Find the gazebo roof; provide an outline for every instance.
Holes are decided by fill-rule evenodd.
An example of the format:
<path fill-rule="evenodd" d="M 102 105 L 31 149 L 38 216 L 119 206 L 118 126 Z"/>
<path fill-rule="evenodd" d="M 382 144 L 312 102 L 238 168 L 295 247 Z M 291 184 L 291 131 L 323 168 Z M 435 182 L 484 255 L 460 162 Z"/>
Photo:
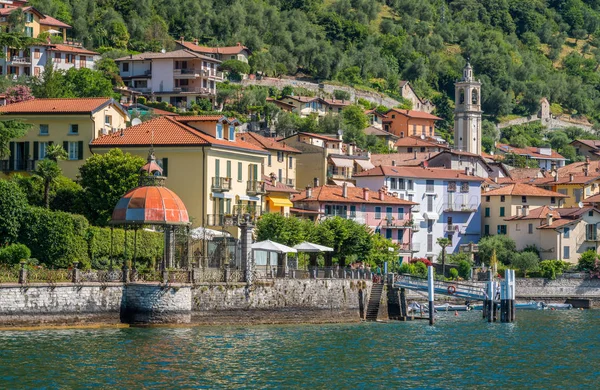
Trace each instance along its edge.
<path fill-rule="evenodd" d="M 131 190 L 120 199 L 115 208 L 112 215 L 111 224 L 120 225 L 128 225 L 126 224 L 139 225 L 145 224 L 154 225 L 187 225 L 190 223 L 187 210 L 181 199 L 171 190 L 165 187 L 159 186 L 140 186 Z"/>

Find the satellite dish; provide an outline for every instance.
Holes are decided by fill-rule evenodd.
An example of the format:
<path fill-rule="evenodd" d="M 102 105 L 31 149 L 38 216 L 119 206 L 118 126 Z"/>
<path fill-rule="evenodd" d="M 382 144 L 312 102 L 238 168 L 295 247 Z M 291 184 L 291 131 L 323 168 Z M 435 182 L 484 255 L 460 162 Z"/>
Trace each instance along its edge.
<path fill-rule="evenodd" d="M 557 173 L 555 172 L 557 171 L 551 171 L 550 174 L 552 177 L 555 177 Z"/>
<path fill-rule="evenodd" d="M 579 208 L 583 208 L 584 206 L 583 202 L 579 202 L 578 205 Z"/>
<path fill-rule="evenodd" d="M 337 132 L 338 135 L 343 135 L 343 130 L 339 129 Z"/>
<path fill-rule="evenodd" d="M 166 51 L 163 47 L 161 50 L 161 53 L 166 53 Z"/>
<path fill-rule="evenodd" d="M 138 125 L 142 123 L 142 120 L 138 118 L 134 118 L 131 122 L 131 125 L 134 126 Z"/>
<path fill-rule="evenodd" d="M 422 133 L 420 137 L 423 141 L 425 139 L 425 135 L 423 134 Z"/>

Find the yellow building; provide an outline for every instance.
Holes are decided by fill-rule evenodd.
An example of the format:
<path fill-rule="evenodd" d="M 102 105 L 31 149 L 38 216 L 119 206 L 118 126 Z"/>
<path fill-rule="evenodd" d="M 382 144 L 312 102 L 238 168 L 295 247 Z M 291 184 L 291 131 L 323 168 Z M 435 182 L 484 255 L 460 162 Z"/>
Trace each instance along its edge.
<path fill-rule="evenodd" d="M 265 192 L 262 183 L 262 164 L 269 153 L 262 148 L 236 138 L 235 133 L 238 122 L 222 116 L 207 116 L 160 117 L 126 129 L 123 133 L 112 134 L 96 139 L 91 145 L 93 153 L 104 153 L 116 146 L 126 152 L 146 158 L 151 144 L 157 160 L 167 178 L 168 187 L 177 193 L 187 207 L 193 226 L 206 226 L 227 228 L 235 218 L 248 213 L 252 219 L 261 214 L 262 196 Z M 233 229 L 228 229 L 233 233 L 238 233 Z"/>
<path fill-rule="evenodd" d="M 75 180 L 79 172 L 79 168 L 91 154 L 89 144 L 99 136 L 124 129 L 128 120 L 127 111 L 111 98 L 74 98 L 72 99 L 36 99 L 12 104 L 0 107 L 1 120 L 19 119 L 32 126 L 26 135 L 9 143 L 10 155 L 7 160 L 0 161 L 2 173 L 0 175 L 9 175 L 15 172 L 27 173 L 34 170 L 38 161 L 44 159 L 49 145 L 56 144 L 62 145 L 68 155 L 67 160 L 59 161 L 59 165 L 64 175 Z"/>
<path fill-rule="evenodd" d="M 525 247 L 535 245 L 538 249 L 542 260 L 550 260 L 559 259 L 572 263 L 576 263 L 582 253 L 591 250 L 598 252 L 599 238 L 597 226 L 600 221 L 600 211 L 594 207 L 554 208 L 543 206 L 532 210 L 526 215 L 517 216 L 506 219 L 508 227 L 508 235 L 515 241 L 517 249 L 522 251 Z"/>
<path fill-rule="evenodd" d="M 588 174 L 575 172 L 571 173 L 561 173 L 562 169 L 568 167 L 564 167 L 558 170 L 558 175 L 537 179 L 532 183 L 537 186 L 569 196 L 565 201 L 564 207 L 577 207 L 580 202 L 585 202 L 586 199 L 600 193 L 600 176 L 597 171 L 592 174 L 589 170 Z"/>
<path fill-rule="evenodd" d="M 567 197 L 567 195 L 547 190 L 527 184 L 517 183 L 506 185 L 496 189 L 488 189 L 482 192 L 482 201 L 481 199 L 483 235 L 508 234 L 508 230 L 506 219 L 512 217 L 528 215 L 531 209 L 543 206 L 562 207 L 564 201 Z"/>

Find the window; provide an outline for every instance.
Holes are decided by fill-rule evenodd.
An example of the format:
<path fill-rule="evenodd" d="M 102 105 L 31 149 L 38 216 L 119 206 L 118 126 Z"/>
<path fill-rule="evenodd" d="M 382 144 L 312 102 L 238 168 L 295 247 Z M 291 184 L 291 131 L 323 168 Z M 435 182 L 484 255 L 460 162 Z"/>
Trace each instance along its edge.
<path fill-rule="evenodd" d="M 216 127 L 216 138 L 219 139 L 223 139 L 223 125 L 220 123 L 218 123 Z"/>
<path fill-rule="evenodd" d="M 34 16 L 33 14 L 28 12 L 29 13 L 25 13 L 25 21 L 26 23 L 30 23 L 34 21 Z"/>
<path fill-rule="evenodd" d="M 39 59 L 41 54 L 40 51 L 40 49 L 34 49 L 34 59 Z"/>
<path fill-rule="evenodd" d="M 69 160 L 78 160 L 79 158 L 79 142 L 68 142 L 68 154 Z"/>
<path fill-rule="evenodd" d="M 428 233 L 432 233 L 433 231 L 433 227 L 434 221 L 432 220 L 427 220 L 427 231 Z"/>
<path fill-rule="evenodd" d="M 404 219 L 404 208 L 398 208 L 398 219 L 400 220 Z"/>
<path fill-rule="evenodd" d="M 288 156 L 288 168 L 291 169 L 293 168 L 293 158 L 292 156 Z"/>
<path fill-rule="evenodd" d="M 267 163 L 269 167 L 272 165 L 272 157 L 270 153 L 268 156 Z"/>
<path fill-rule="evenodd" d="M 278 151 L 277 154 L 277 158 L 278 162 L 283 162 L 284 160 L 284 155 L 282 151 Z"/>
<path fill-rule="evenodd" d="M 225 199 L 225 213 L 230 214 L 231 212 L 231 199 Z"/>
<path fill-rule="evenodd" d="M 226 176 L 227 178 L 231 178 L 232 177 L 231 172 L 231 162 L 232 161 L 228 160 L 226 162 Z"/>
<path fill-rule="evenodd" d="M 556 198 L 555 197 L 551 197 L 550 203 L 553 204 L 557 203 L 556 202 Z"/>
<path fill-rule="evenodd" d="M 527 197 L 526 196 L 522 196 L 522 203 L 527 203 Z"/>
<path fill-rule="evenodd" d="M 396 182 L 397 184 L 396 178 L 390 178 L 390 189 L 395 190 L 397 189 L 397 185 Z"/>
<path fill-rule="evenodd" d="M 448 181 L 448 186 L 447 191 L 450 192 L 455 192 L 457 186 L 455 181 L 450 181 L 449 183 Z"/>
<path fill-rule="evenodd" d="M 414 190 L 414 184 L 412 180 L 408 180 L 407 183 L 407 190 L 412 191 Z"/>
<path fill-rule="evenodd" d="M 417 125 L 415 125 L 417 124 L 413 125 L 413 135 L 417 135 Z"/>
<path fill-rule="evenodd" d="M 72 124 L 70 125 L 69 134 L 75 135 L 79 133 L 78 130 L 78 124 Z"/>
<path fill-rule="evenodd" d="M 427 195 L 427 212 L 433 212 L 433 195 Z"/>
<path fill-rule="evenodd" d="M 129 63 L 125 62 L 123 63 L 122 64 L 122 71 L 125 72 L 129 72 Z"/>
<path fill-rule="evenodd" d="M 34 74 L 35 76 L 39 76 L 41 73 L 41 68 L 39 67 L 34 67 Z"/>
<path fill-rule="evenodd" d="M 557 192 L 564 195 L 568 195 L 568 192 L 567 194 L 568 190 L 566 189 L 558 189 Z"/>
<path fill-rule="evenodd" d="M 381 208 L 380 206 L 376 206 L 375 209 L 375 219 L 381 219 Z"/>
<path fill-rule="evenodd" d="M 238 162 L 238 167 L 237 178 L 238 182 L 240 182 L 242 181 L 243 169 L 242 162 Z"/>
<path fill-rule="evenodd" d="M 501 195 L 500 200 L 501 202 L 505 202 L 505 196 L 503 195 Z"/>
<path fill-rule="evenodd" d="M 434 192 L 434 180 L 426 180 L 426 192 Z"/>
<path fill-rule="evenodd" d="M 517 216 L 521 216 L 522 215 L 522 211 L 523 207 L 519 206 L 517 206 L 516 209 L 516 214 Z"/>
<path fill-rule="evenodd" d="M 49 135 L 49 125 L 45 124 L 40 124 L 39 133 L 39 135 Z"/>
<path fill-rule="evenodd" d="M 412 147 L 408 147 L 407 149 L 407 153 L 412 153 L 413 152 L 413 148 Z"/>
<path fill-rule="evenodd" d="M 498 234 L 505 235 L 507 234 L 507 226 L 505 225 L 498 225 L 497 232 Z"/>
<path fill-rule="evenodd" d="M 564 233 L 564 238 L 570 238 L 570 229 L 569 227 L 565 227 L 564 230 L 563 235 Z"/>
<path fill-rule="evenodd" d="M 112 126 L 112 116 L 110 115 L 105 115 L 105 125 L 110 126 Z"/>
<path fill-rule="evenodd" d="M 461 192 L 464 193 L 468 193 L 469 191 L 469 182 L 461 182 Z"/>
<path fill-rule="evenodd" d="M 278 181 L 280 182 L 284 181 L 282 180 L 283 178 L 282 169 L 278 169 Z"/>
<path fill-rule="evenodd" d="M 393 114 L 392 117 L 392 119 L 395 119 L 395 114 Z"/>
<path fill-rule="evenodd" d="M 401 190 L 405 190 L 405 184 L 404 179 L 400 178 L 399 180 L 398 178 L 398 189 Z"/>
<path fill-rule="evenodd" d="M 403 242 L 404 230 L 402 229 L 398 229 L 398 242 L 402 243 Z"/>
<path fill-rule="evenodd" d="M 38 159 L 42 160 L 46 157 L 47 153 L 47 149 L 49 145 L 49 143 L 47 142 L 39 142 L 38 151 Z"/>
<path fill-rule="evenodd" d="M 588 216 L 590 217 L 594 217 L 593 216 L 594 211 L 592 210 L 588 212 Z"/>
<path fill-rule="evenodd" d="M 427 237 L 427 252 L 432 252 L 433 250 L 433 236 L 432 234 L 428 234 Z"/>
<path fill-rule="evenodd" d="M 500 207 L 500 217 L 504 217 L 505 215 L 505 207 Z"/>
<path fill-rule="evenodd" d="M 350 216 L 351 218 L 355 218 L 356 216 L 356 207 L 355 205 L 351 205 L 350 208 Z"/>
<path fill-rule="evenodd" d="M 230 125 L 229 128 L 229 140 L 231 141 L 235 141 L 235 127 L 232 125 Z"/>
<path fill-rule="evenodd" d="M 392 234 L 393 230 L 391 229 L 386 229 L 386 238 L 388 239 L 392 239 Z"/>
<path fill-rule="evenodd" d="M 565 246 L 563 249 L 563 259 L 569 259 L 570 257 L 570 248 L 569 246 Z"/>
<path fill-rule="evenodd" d="M 485 200 L 486 202 L 490 202 L 491 198 L 490 196 L 486 196 Z"/>
<path fill-rule="evenodd" d="M 522 230 L 520 228 L 520 224 L 518 223 L 516 223 L 516 229 L 514 230 L 518 231 Z"/>
<path fill-rule="evenodd" d="M 386 218 L 387 220 L 391 220 L 393 216 L 392 213 L 393 215 L 393 208 L 391 207 L 386 207 Z"/>
<path fill-rule="evenodd" d="M 528 228 L 528 234 L 533 234 L 533 224 L 531 223 L 529 223 Z"/>
<path fill-rule="evenodd" d="M 219 178 L 220 176 L 220 159 L 216 159 L 215 162 L 215 178 Z"/>
<path fill-rule="evenodd" d="M 33 27 L 25 27 L 25 35 L 28 37 L 33 37 Z"/>
<path fill-rule="evenodd" d="M 490 209 L 491 208 L 487 207 L 485 209 L 485 217 L 490 217 Z"/>
<path fill-rule="evenodd" d="M 489 225 L 485 225 L 484 228 L 484 235 L 488 236 L 490 234 L 489 231 Z"/>
<path fill-rule="evenodd" d="M 573 189 L 573 193 L 575 200 L 576 203 L 579 203 L 581 201 L 582 195 L 582 189 Z"/>
<path fill-rule="evenodd" d="M 61 62 L 61 57 L 62 59 L 61 53 L 55 53 L 54 60 L 54 62 L 59 63 Z"/>

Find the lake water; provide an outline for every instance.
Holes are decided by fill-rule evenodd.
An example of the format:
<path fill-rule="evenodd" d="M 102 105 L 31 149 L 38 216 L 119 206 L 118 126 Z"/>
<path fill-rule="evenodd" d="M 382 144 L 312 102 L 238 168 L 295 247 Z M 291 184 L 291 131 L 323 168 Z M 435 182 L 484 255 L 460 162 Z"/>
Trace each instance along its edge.
<path fill-rule="evenodd" d="M 0 389 L 35 388 L 288 388 L 439 388 L 450 389 L 473 388 L 567 388 L 600 389 L 600 310 L 582 311 L 518 311 L 515 324 L 488 323 L 481 319 L 481 312 L 439 314 L 436 325 L 431 327 L 424 321 L 381 323 L 231 327 L 120 328 L 22 331 L 0 331 Z"/>

